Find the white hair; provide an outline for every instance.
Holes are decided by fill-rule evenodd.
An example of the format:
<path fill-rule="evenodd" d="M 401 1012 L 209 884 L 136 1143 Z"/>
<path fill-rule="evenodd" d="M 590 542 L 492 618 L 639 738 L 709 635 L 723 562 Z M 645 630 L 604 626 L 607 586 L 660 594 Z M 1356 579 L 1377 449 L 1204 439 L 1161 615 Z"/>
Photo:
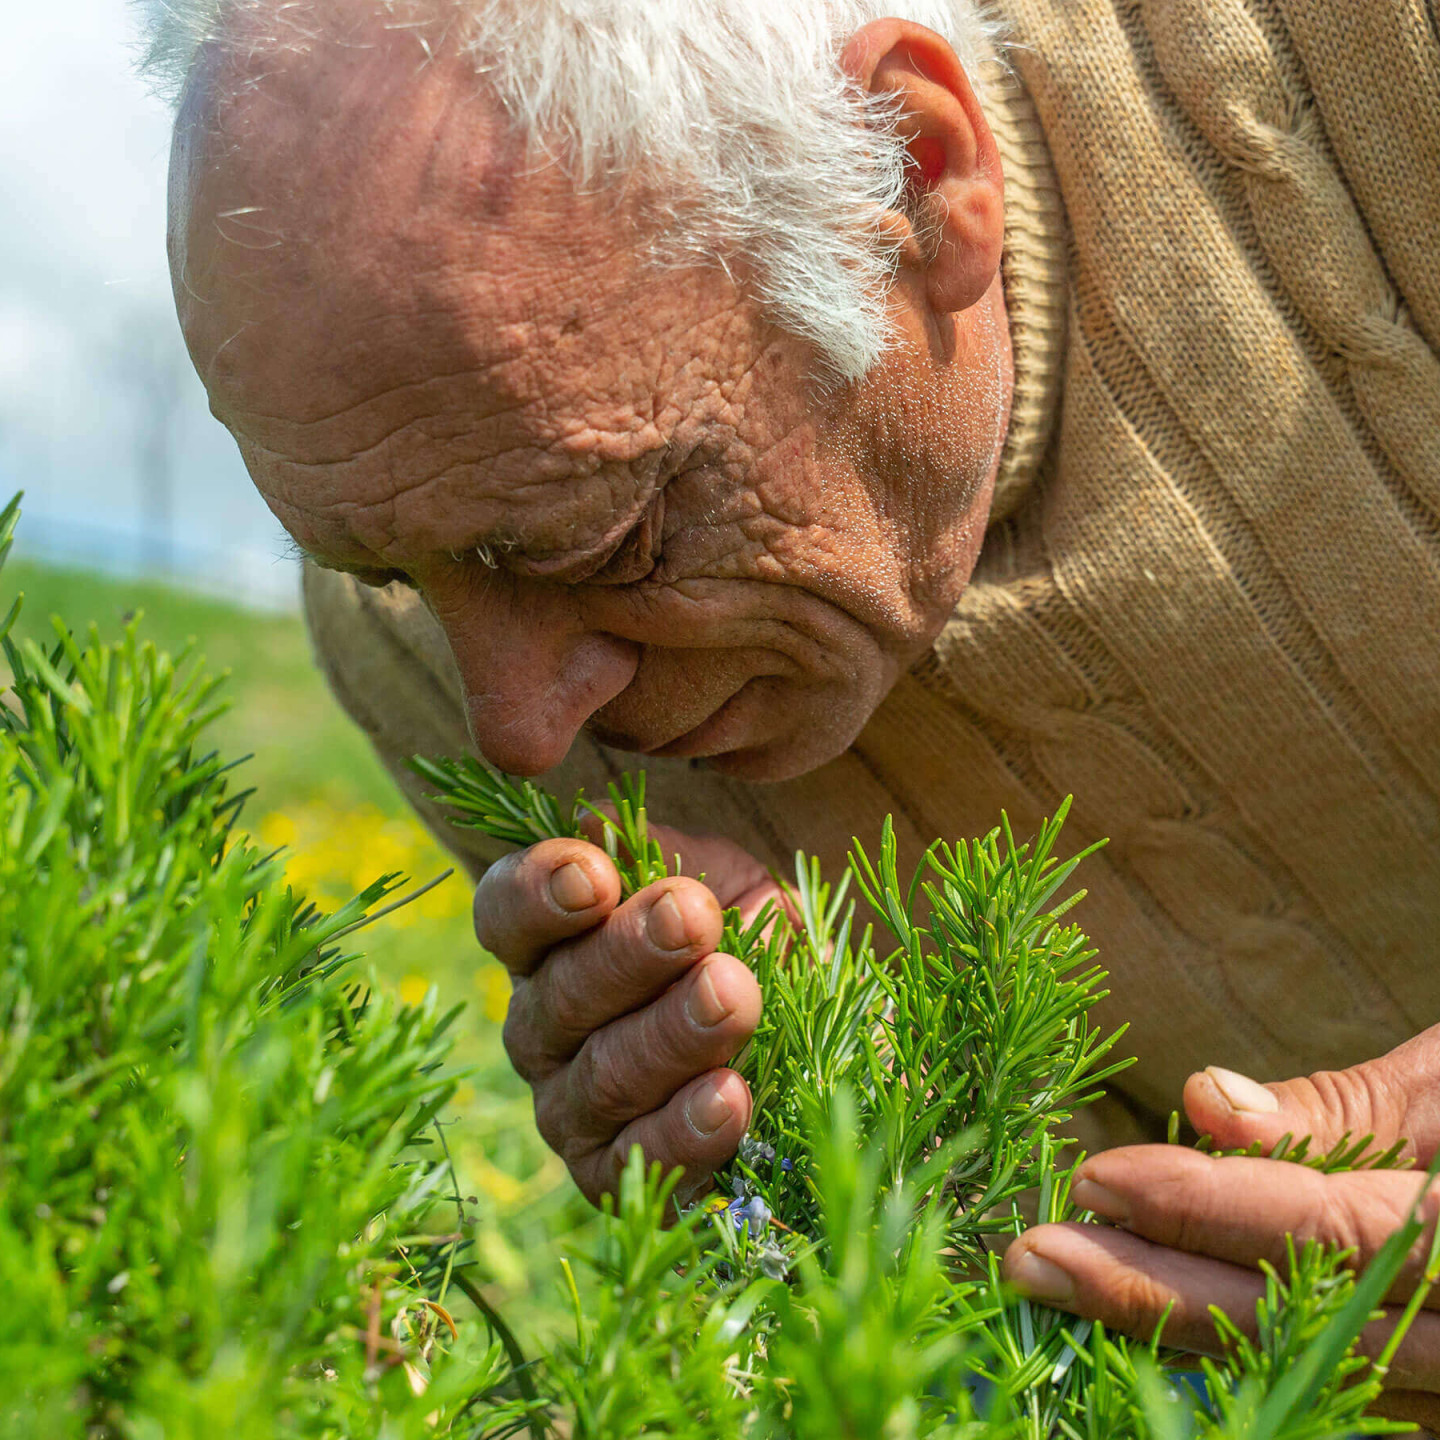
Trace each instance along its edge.
<path fill-rule="evenodd" d="M 973 80 L 997 28 L 975 0 L 420 0 L 372 0 L 379 10 L 427 41 L 427 26 L 440 25 L 448 42 L 461 44 L 518 128 L 561 158 L 580 184 L 605 184 L 634 174 L 654 192 L 678 197 L 660 218 L 659 258 L 746 263 L 760 304 L 778 325 L 812 342 L 836 377 L 856 380 L 869 370 L 887 343 L 886 298 L 897 260 L 897 242 L 879 228 L 882 212 L 905 207 L 906 155 L 893 99 L 867 96 L 838 68 L 839 51 L 850 35 L 868 21 L 891 15 L 923 24 L 946 38 Z M 224 41 L 228 21 L 241 13 L 261 20 L 278 48 L 308 43 L 326 0 L 145 0 L 150 23 L 144 69 L 158 89 L 178 98 L 201 44 Z M 246 25 L 246 49 L 254 48 L 254 25 Z"/>

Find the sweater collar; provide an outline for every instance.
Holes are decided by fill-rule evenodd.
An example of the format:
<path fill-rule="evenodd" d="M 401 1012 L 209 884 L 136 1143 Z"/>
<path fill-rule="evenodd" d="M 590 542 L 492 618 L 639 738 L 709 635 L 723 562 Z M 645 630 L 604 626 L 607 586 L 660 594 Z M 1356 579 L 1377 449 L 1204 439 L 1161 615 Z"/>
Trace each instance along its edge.
<path fill-rule="evenodd" d="M 982 74 L 982 103 L 998 145 L 1004 172 L 1005 235 L 1001 273 L 1014 359 L 1014 397 L 1008 431 L 1000 461 L 990 519 L 991 525 L 1013 513 L 1031 488 L 1053 430 L 1060 397 L 1067 313 L 1066 220 L 1059 186 L 1036 110 L 1017 73 L 1001 61 L 987 61 Z"/>

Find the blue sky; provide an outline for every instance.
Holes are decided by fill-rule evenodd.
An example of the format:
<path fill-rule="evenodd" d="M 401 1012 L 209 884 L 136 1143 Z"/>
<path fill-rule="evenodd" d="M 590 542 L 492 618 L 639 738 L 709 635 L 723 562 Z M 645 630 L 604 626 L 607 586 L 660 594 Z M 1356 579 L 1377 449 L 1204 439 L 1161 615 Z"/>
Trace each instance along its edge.
<path fill-rule="evenodd" d="M 159 564 L 158 536 L 147 522 L 140 478 L 142 441 L 163 414 L 174 457 L 173 561 L 177 569 L 221 589 L 270 603 L 283 602 L 294 591 L 293 563 L 280 558 L 279 529 L 251 488 L 231 439 L 209 415 L 202 390 L 189 367 L 174 318 L 163 246 L 169 114 L 133 74 L 139 15 L 126 0 L 68 0 L 64 5 L 14 5 L 6 18 L 6 45 L 0 52 L 0 302 L 0 490 L 28 492 L 20 547 L 124 570 Z M 173 384 L 174 407 L 144 397 Z"/>

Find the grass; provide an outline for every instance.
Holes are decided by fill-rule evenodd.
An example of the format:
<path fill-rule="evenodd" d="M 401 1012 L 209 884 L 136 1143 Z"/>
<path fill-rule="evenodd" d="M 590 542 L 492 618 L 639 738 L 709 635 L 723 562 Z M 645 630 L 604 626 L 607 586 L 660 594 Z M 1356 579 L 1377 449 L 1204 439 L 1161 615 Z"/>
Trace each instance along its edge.
<path fill-rule="evenodd" d="M 328 904 L 338 904 L 382 873 L 399 870 L 422 882 L 442 873 L 452 862 L 415 819 L 367 743 L 336 704 L 314 664 L 303 622 L 295 616 L 254 613 L 151 581 L 118 579 L 16 558 L 6 565 L 7 592 L 25 594 L 16 634 L 43 640 L 53 634 L 50 617 L 57 614 L 72 630 L 97 625 L 103 637 L 114 637 L 129 617 L 140 614 L 143 634 L 174 654 L 190 646 L 215 671 L 228 672 L 229 710 L 210 732 L 224 754 L 250 757 L 237 773 L 240 788 L 254 788 L 242 822 L 264 845 L 290 849 L 290 881 Z M 367 932 L 365 949 L 378 983 L 413 1003 L 434 985 L 444 1004 L 466 1001 L 454 1059 L 473 1070 L 457 1095 L 448 1134 L 464 1187 L 488 1208 L 493 1224 L 478 1226 L 489 1298 L 530 1326 L 549 1329 L 561 1316 L 555 1265 L 536 1262 L 536 1254 L 588 1225 L 591 1214 L 535 1131 L 529 1093 L 510 1069 L 498 1037 L 510 988 L 501 966 L 478 948 L 469 924 L 469 886 L 457 875 Z"/>
<path fill-rule="evenodd" d="M 173 654 L 194 643 L 215 671 L 229 671 L 231 711 L 215 726 L 214 735 L 221 749 L 234 756 L 254 753 L 246 768 L 246 784 L 256 786 L 261 805 L 312 803 L 347 809 L 369 804 L 389 816 L 409 813 L 364 738 L 337 708 L 314 665 L 303 623 L 297 617 L 250 613 L 224 602 L 193 595 L 153 581 L 113 579 L 77 570 L 53 568 L 16 558 L 6 566 L 7 593 L 18 588 L 26 597 L 16 631 L 43 641 L 51 635 L 50 616 L 57 614 L 71 629 L 84 630 L 94 621 L 104 635 L 113 635 L 129 615 L 143 613 L 145 636 Z"/>

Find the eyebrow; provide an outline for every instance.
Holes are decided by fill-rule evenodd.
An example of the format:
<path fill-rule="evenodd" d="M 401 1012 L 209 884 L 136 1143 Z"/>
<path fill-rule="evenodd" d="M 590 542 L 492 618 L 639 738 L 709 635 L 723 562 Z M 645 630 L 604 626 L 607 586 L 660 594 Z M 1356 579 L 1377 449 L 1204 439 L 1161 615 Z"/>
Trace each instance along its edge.
<path fill-rule="evenodd" d="M 597 554 L 583 556 L 549 570 L 538 568 L 521 569 L 520 573 L 558 584 L 579 583 L 602 570 L 642 526 L 656 493 L 664 489 L 671 476 L 667 476 L 638 510 L 625 530 Z M 287 557 L 312 564 L 322 569 L 358 576 L 389 574 L 400 576 L 406 573 L 401 566 L 381 562 L 374 565 L 354 565 L 336 561 L 307 548 L 287 533 L 282 542 Z M 448 552 L 456 562 L 473 553 L 489 568 L 496 568 L 496 556 L 510 555 L 524 548 L 511 538 L 496 536 L 471 542 L 462 550 L 453 549 Z M 673 454 L 673 446 L 667 442 L 655 446 L 636 459 L 656 458 L 658 474 L 664 472 L 666 459 Z M 529 567 L 542 567 L 548 562 L 528 560 Z"/>
<path fill-rule="evenodd" d="M 346 574 L 359 579 L 381 576 L 407 579 L 407 572 L 400 566 L 379 561 L 372 565 L 341 562 L 306 548 L 288 535 L 282 543 L 286 557 L 334 573 Z M 521 568 L 519 573 L 533 579 L 559 584 L 577 583 L 602 569 L 638 528 L 638 521 L 599 556 L 582 556 L 549 570 Z M 490 569 L 498 568 L 494 553 L 509 554 L 515 547 L 491 541 L 467 546 L 464 551 L 454 550 L 448 552 L 457 563 L 473 554 Z M 530 567 L 546 563 L 530 561 Z"/>

